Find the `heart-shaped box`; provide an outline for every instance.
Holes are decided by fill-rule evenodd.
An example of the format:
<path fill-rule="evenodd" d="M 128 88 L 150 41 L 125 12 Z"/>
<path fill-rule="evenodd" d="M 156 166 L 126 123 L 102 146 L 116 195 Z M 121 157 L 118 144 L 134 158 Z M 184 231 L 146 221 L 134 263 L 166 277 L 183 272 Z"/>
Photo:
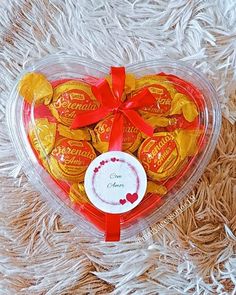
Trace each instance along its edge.
<path fill-rule="evenodd" d="M 146 228 L 160 221 L 172 211 L 193 187 L 203 172 L 215 147 L 219 134 L 221 122 L 221 113 L 216 94 L 212 86 L 200 72 L 180 62 L 165 60 L 157 60 L 139 63 L 122 68 L 113 68 L 110 75 L 110 67 L 92 60 L 73 56 L 51 56 L 38 62 L 22 73 L 12 91 L 7 111 L 7 120 L 11 136 L 17 155 L 25 173 L 33 184 L 50 203 L 84 231 L 101 240 L 114 240 L 125 239 L 138 234 Z"/>

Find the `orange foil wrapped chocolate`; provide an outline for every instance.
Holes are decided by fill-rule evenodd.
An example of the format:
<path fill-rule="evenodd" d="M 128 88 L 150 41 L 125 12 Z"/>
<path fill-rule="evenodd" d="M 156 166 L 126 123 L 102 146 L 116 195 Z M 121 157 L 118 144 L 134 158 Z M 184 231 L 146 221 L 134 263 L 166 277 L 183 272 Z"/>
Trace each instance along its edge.
<path fill-rule="evenodd" d="M 37 73 L 27 73 L 21 80 L 19 83 L 18 87 L 20 95 L 24 97 L 24 100 L 31 104 L 32 103 L 36 105 L 42 104 L 49 104 L 52 98 L 53 93 L 53 89 L 51 84 L 46 78 L 43 74 Z"/>
<path fill-rule="evenodd" d="M 138 110 L 145 117 L 169 115 L 171 108 L 172 100 L 177 92 L 173 85 L 168 81 L 165 77 L 157 75 L 151 75 L 149 76 L 145 76 L 140 78 L 136 80 L 136 91 L 138 91 L 144 87 L 147 87 L 148 89 L 156 99 L 156 103 L 152 106 L 144 107 Z"/>
<path fill-rule="evenodd" d="M 178 130 L 174 132 L 162 132 L 156 133 L 151 137 L 147 138 L 141 145 L 138 151 L 138 157 L 145 169 L 148 176 L 153 180 L 160 181 L 168 179 L 174 177 L 186 162 L 187 158 L 193 156 L 197 153 L 198 149 L 198 141 L 201 131 L 193 130 Z"/>
<path fill-rule="evenodd" d="M 196 105 L 191 99 L 191 98 L 183 94 L 179 93 L 175 94 L 175 95 L 171 105 L 170 115 L 182 114 L 185 120 L 186 120 L 189 122 L 193 122 L 198 115 L 199 113 Z"/>
<path fill-rule="evenodd" d="M 156 180 L 161 181 L 170 178 L 176 171 L 179 167 L 181 163 L 180 150 L 179 143 L 178 143 L 174 134 L 166 132 L 155 133 L 152 137 L 147 138 L 141 145 L 138 152 L 138 157 L 145 169 L 147 174 L 152 180 Z"/>
<path fill-rule="evenodd" d="M 81 81 L 77 81 L 73 80 L 59 85 L 54 88 L 52 101 L 49 106 L 51 111 L 53 115 L 58 121 L 67 126 L 70 126 L 77 114 L 87 111 L 95 110 L 98 108 L 99 104 L 92 92 L 90 85 L 85 83 Z"/>
<path fill-rule="evenodd" d="M 52 175 L 56 178 L 60 180 L 72 182 L 82 182 L 84 179 L 84 175 L 87 168 L 90 163 L 96 156 L 96 154 L 92 146 L 86 141 L 81 141 L 71 140 L 67 138 L 63 138 L 57 142 L 55 146 L 50 155 L 49 160 L 50 171 Z"/>
<path fill-rule="evenodd" d="M 94 129 L 95 130 L 91 130 L 92 143 L 95 149 L 101 153 L 109 151 L 108 150 L 110 133 L 114 118 L 113 116 L 110 116 L 105 119 L 99 122 Z M 128 120 L 125 117 L 124 121 L 123 138 L 123 143 L 122 148 L 124 151 L 133 152 L 138 149 L 141 143 L 142 139 L 142 135 L 140 131 Z"/>
<path fill-rule="evenodd" d="M 54 146 L 55 142 L 56 134 L 56 123 L 49 122 L 48 119 L 44 118 L 40 118 L 35 120 L 34 124 L 31 123 L 29 126 L 29 136 L 31 143 L 36 151 L 38 152 L 40 159 L 42 159 L 46 157 L 52 150 Z"/>
<path fill-rule="evenodd" d="M 69 128 L 69 127 L 62 124 L 58 124 L 58 131 L 61 136 L 72 139 L 77 140 L 84 140 L 88 141 L 91 140 L 90 132 L 89 132 L 88 128 L 84 128 L 73 130 Z"/>

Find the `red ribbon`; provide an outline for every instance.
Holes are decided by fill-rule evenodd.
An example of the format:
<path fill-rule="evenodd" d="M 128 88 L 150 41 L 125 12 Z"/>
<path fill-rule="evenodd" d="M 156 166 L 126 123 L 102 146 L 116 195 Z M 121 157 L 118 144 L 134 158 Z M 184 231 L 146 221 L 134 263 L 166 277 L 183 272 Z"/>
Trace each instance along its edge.
<path fill-rule="evenodd" d="M 156 100 L 147 88 L 144 88 L 136 94 L 132 96 L 126 101 L 122 102 L 122 97 L 124 92 L 125 80 L 125 67 L 111 67 L 112 91 L 106 79 L 100 81 L 96 86 L 92 86 L 92 90 L 95 96 L 100 103 L 100 107 L 98 109 L 78 114 L 72 123 L 71 128 L 74 129 L 86 126 L 97 122 L 103 119 L 109 114 L 113 114 L 114 118 L 109 139 L 109 151 L 122 150 L 124 120 L 124 116 L 139 130 L 149 136 L 152 136 L 154 129 L 148 124 L 144 120 L 137 111 L 137 109 L 147 106 L 155 105 Z"/>
<path fill-rule="evenodd" d="M 144 121 L 137 111 L 137 109 L 155 104 L 156 100 L 147 88 L 144 88 L 137 93 L 130 97 L 127 101 L 123 101 L 122 98 L 124 94 L 125 80 L 125 67 L 111 67 L 112 89 L 110 87 L 108 83 L 105 79 L 99 81 L 97 85 L 92 86 L 92 92 L 100 103 L 100 107 L 98 109 L 78 114 L 72 123 L 71 128 L 74 129 L 86 126 L 97 122 L 103 119 L 109 114 L 113 114 L 114 118 L 109 139 L 109 151 L 118 151 L 122 150 L 124 120 L 124 116 L 139 130 L 149 136 L 153 136 L 154 129 Z M 120 215 L 107 213 L 106 216 L 106 233 L 105 241 L 118 241 L 120 238 Z"/>

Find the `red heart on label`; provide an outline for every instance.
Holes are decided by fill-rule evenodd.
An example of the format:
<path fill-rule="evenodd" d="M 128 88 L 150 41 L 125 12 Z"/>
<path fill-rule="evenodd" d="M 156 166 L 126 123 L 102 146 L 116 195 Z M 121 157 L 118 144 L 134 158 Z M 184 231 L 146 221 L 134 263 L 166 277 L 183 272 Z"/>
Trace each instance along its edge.
<path fill-rule="evenodd" d="M 133 204 L 138 198 L 138 194 L 136 193 L 132 194 L 130 193 L 129 192 L 126 196 L 127 201 Z"/>
<path fill-rule="evenodd" d="M 119 201 L 121 205 L 124 205 L 126 203 L 126 199 L 120 199 Z"/>

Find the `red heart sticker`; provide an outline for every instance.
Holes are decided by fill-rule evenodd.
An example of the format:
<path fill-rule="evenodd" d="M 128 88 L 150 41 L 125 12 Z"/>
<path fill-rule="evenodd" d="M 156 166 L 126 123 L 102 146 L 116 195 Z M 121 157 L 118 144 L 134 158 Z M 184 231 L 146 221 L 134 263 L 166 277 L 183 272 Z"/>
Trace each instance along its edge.
<path fill-rule="evenodd" d="M 124 205 L 126 203 L 126 199 L 120 199 L 120 201 L 119 201 L 121 205 Z"/>
<path fill-rule="evenodd" d="M 138 194 L 136 193 L 130 194 L 132 193 L 128 193 L 126 196 L 127 201 L 133 204 L 138 198 Z"/>

